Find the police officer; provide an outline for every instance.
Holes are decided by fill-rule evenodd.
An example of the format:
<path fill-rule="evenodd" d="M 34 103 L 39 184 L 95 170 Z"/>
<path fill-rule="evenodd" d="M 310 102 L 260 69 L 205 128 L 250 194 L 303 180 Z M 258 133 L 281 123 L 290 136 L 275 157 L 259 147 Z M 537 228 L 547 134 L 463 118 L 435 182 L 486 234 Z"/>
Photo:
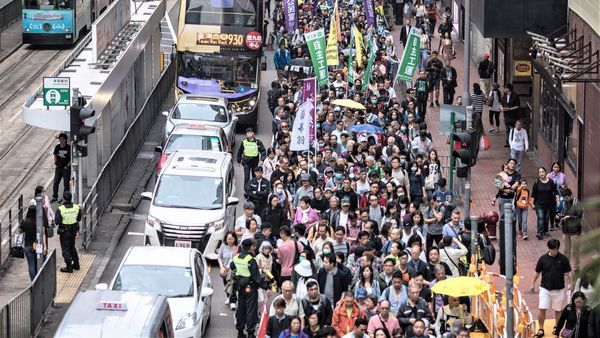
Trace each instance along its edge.
<path fill-rule="evenodd" d="M 236 322 L 236 328 L 238 332 L 238 338 L 255 338 L 255 329 L 258 322 L 258 287 L 265 289 L 269 288 L 266 282 L 261 280 L 259 269 L 257 264 L 252 254 L 252 249 L 255 245 L 253 239 L 247 238 L 241 242 L 241 251 L 232 260 L 230 264 L 234 278 L 234 291 L 237 292 L 237 309 L 235 314 Z"/>
<path fill-rule="evenodd" d="M 81 219 L 82 215 L 79 205 L 72 203 L 72 194 L 66 191 L 63 195 L 63 204 L 58 207 L 55 213 L 55 223 L 59 226 L 57 231 L 60 237 L 60 242 L 62 254 L 66 264 L 66 267 L 60 269 L 60 272 L 69 273 L 80 269 L 79 258 L 75 246 L 75 236 L 79 229 L 78 223 Z"/>
<path fill-rule="evenodd" d="M 266 150 L 262 142 L 254 137 L 254 132 L 253 128 L 247 128 L 246 131 L 246 138 L 242 140 L 242 143 L 238 152 L 237 159 L 238 163 L 242 164 L 244 168 L 244 185 L 249 181 L 254 169 L 261 164 L 262 159 L 266 158 Z"/>
<path fill-rule="evenodd" d="M 247 200 L 251 202 L 255 205 L 255 209 L 260 213 L 265 208 L 267 204 L 267 200 L 270 190 L 269 181 L 263 178 L 263 170 L 262 166 L 257 166 L 254 170 L 254 178 L 250 179 L 245 185 L 245 191 L 247 198 Z"/>

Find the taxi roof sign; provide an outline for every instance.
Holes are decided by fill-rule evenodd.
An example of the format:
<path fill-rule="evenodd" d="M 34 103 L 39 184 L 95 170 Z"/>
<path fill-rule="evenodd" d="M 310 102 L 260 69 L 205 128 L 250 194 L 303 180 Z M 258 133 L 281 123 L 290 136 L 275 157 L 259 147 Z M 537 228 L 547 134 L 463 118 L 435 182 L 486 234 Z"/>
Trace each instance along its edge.
<path fill-rule="evenodd" d="M 99 301 L 96 308 L 98 310 L 122 311 L 128 311 L 127 304 L 124 302 L 110 301 Z"/>
<path fill-rule="evenodd" d="M 202 124 L 188 124 L 188 129 L 206 129 L 206 126 Z"/>

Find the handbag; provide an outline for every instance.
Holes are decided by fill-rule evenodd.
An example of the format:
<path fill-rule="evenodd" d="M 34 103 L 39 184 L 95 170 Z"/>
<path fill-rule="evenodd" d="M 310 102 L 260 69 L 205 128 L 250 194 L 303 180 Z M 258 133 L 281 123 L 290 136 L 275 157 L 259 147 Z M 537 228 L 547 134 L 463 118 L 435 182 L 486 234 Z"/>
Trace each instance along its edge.
<path fill-rule="evenodd" d="M 573 330 L 564 328 L 566 329 L 563 329 L 560 335 L 560 337 L 566 338 L 570 338 L 573 337 Z"/>
<path fill-rule="evenodd" d="M 24 236 L 22 233 L 15 236 L 14 246 L 13 244 L 10 249 L 10 253 L 11 257 L 16 258 L 25 258 L 23 246 L 23 240 Z"/>
<path fill-rule="evenodd" d="M 54 235 L 54 226 L 51 224 L 47 224 L 49 225 L 45 227 L 46 233 L 46 237 L 48 238 L 52 238 Z"/>
<path fill-rule="evenodd" d="M 489 149 L 490 147 L 490 143 L 489 139 L 486 135 L 482 135 L 480 139 L 479 148 L 480 151 L 485 151 Z"/>
<path fill-rule="evenodd" d="M 426 190 L 431 190 L 435 189 L 435 183 L 432 175 L 428 176 L 427 176 L 424 181 L 424 186 Z"/>

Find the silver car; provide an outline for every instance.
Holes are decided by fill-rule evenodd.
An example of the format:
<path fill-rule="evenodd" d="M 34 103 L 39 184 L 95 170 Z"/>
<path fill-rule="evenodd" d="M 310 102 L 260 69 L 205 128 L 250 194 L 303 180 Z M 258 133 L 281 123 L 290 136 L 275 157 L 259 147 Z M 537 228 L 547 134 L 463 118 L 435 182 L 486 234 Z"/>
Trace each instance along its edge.
<path fill-rule="evenodd" d="M 169 134 L 175 125 L 200 123 L 206 125 L 213 125 L 222 128 L 227 138 L 229 144 L 233 147 L 235 139 L 235 130 L 238 119 L 228 107 L 228 102 L 226 98 L 220 97 L 212 97 L 189 94 L 184 94 L 179 99 L 172 109 L 163 113 L 167 118 L 164 131 L 164 136 L 163 140 L 167 139 Z"/>

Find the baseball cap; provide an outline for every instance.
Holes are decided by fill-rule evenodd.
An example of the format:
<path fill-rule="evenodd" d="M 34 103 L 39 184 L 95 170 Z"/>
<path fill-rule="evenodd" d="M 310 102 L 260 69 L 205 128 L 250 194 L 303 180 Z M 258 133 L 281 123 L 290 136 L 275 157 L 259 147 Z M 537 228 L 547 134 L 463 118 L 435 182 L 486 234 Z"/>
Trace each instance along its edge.
<path fill-rule="evenodd" d="M 301 175 L 301 181 L 309 181 L 311 177 L 311 175 L 307 173 L 305 173 Z"/>
<path fill-rule="evenodd" d="M 350 201 L 347 199 L 342 199 L 341 204 L 342 206 L 346 205 L 350 205 Z"/>
<path fill-rule="evenodd" d="M 254 172 L 262 172 L 263 170 L 262 166 L 258 166 L 254 168 Z"/>
<path fill-rule="evenodd" d="M 246 133 L 250 132 L 254 133 L 254 129 L 250 127 L 245 130 Z"/>

